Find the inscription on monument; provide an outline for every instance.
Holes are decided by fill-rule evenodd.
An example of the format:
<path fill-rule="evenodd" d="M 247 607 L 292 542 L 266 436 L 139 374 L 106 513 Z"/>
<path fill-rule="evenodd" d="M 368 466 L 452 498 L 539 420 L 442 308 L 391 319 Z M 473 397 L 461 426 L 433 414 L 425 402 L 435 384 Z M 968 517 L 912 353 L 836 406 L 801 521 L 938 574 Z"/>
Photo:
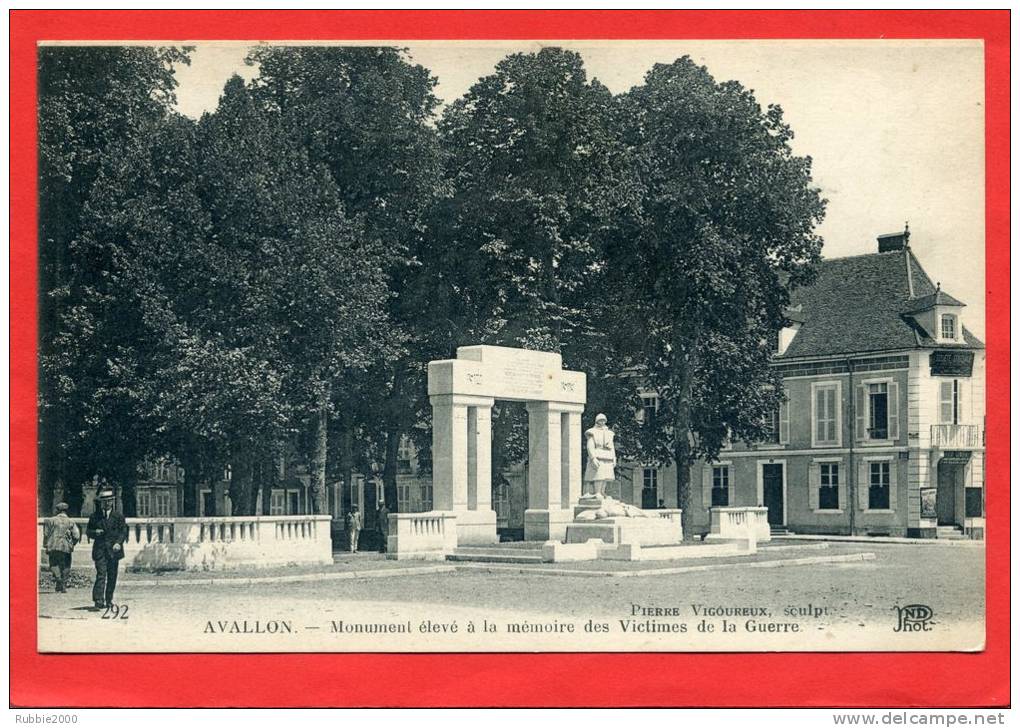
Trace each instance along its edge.
<path fill-rule="evenodd" d="M 499 375 L 505 397 L 530 397 L 539 398 L 543 396 L 546 379 L 553 377 L 547 368 L 536 362 L 523 361 L 515 364 L 507 364 L 499 369 Z"/>

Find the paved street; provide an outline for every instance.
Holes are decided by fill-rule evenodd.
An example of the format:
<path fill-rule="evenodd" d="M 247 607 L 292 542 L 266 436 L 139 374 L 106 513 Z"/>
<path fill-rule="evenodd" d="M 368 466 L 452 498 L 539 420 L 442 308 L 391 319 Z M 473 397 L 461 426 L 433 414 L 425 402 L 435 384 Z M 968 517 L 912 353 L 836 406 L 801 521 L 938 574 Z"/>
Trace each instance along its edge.
<path fill-rule="evenodd" d="M 874 553 L 875 560 L 759 568 L 742 566 L 649 576 L 555 576 L 533 573 L 530 566 L 476 565 L 450 573 L 388 575 L 384 577 L 248 585 L 133 586 L 126 580 L 116 601 L 128 605 L 127 619 L 110 620 L 86 609 L 89 592 L 81 587 L 66 594 L 40 593 L 40 645 L 45 649 L 117 649 L 134 651 L 193 650 L 297 650 L 592 649 L 975 649 L 983 642 L 984 584 L 984 549 L 977 545 L 899 545 L 843 543 L 822 550 L 797 547 L 775 551 L 772 559 Z M 894 631 L 898 606 L 923 603 L 933 609 L 931 624 L 913 635 Z M 708 608 L 714 632 L 699 632 L 697 626 L 705 615 L 694 608 Z M 650 616 L 654 623 L 647 632 L 634 633 L 623 624 L 645 622 Z M 607 634 L 593 634 L 583 629 L 588 621 L 608 625 Z M 735 634 L 720 634 L 723 618 L 738 628 Z M 381 625 L 392 632 L 372 633 L 366 625 Z M 524 623 L 524 634 L 507 626 Z M 483 620 L 497 631 L 484 634 Z M 676 562 L 643 566 L 676 567 Z M 466 632 L 470 620 L 478 631 Z"/>

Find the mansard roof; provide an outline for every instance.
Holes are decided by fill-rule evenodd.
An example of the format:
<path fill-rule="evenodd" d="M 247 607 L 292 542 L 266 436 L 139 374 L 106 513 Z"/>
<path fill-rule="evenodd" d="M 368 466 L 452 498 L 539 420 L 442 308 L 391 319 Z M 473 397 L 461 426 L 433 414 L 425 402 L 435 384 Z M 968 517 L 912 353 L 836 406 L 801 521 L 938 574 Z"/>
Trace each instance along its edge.
<path fill-rule="evenodd" d="M 958 344 L 937 344 L 912 315 L 924 309 L 917 307 L 931 300 L 924 308 L 930 308 L 936 302 L 946 301 L 945 305 L 964 305 L 948 294 L 940 291 L 932 282 L 909 248 L 888 252 L 822 260 L 814 284 L 795 290 L 791 296 L 791 308 L 800 307 L 802 323 L 791 343 L 778 359 L 824 356 L 921 348 L 984 348 L 984 344 L 963 327 L 963 341 Z"/>

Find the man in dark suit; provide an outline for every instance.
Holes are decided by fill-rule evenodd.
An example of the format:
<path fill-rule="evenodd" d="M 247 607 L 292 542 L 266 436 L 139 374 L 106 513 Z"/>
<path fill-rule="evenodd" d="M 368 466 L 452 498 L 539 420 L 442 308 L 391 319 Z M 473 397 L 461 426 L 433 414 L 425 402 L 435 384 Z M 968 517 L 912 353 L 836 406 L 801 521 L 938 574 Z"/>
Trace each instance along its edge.
<path fill-rule="evenodd" d="M 92 596 L 95 607 L 101 609 L 112 606 L 118 574 L 120 560 L 124 554 L 123 545 L 127 538 L 128 532 L 125 518 L 114 509 L 114 491 L 110 488 L 102 488 L 98 494 L 98 506 L 89 519 L 86 530 L 87 535 L 93 542 L 92 556 L 96 569 L 96 576 Z"/>

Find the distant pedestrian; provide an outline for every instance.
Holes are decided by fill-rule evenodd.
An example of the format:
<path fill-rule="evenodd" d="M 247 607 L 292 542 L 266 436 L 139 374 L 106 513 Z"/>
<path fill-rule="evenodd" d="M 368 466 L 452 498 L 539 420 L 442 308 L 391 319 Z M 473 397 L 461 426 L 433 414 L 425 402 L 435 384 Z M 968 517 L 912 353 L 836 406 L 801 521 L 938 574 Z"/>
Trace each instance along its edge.
<path fill-rule="evenodd" d="M 47 553 L 48 563 L 55 581 L 55 591 L 61 593 L 66 592 L 66 584 L 71 566 L 72 553 L 75 546 L 81 539 L 81 532 L 77 525 L 68 517 L 67 512 L 69 507 L 67 503 L 61 502 L 55 505 L 55 515 L 44 520 L 44 548 Z"/>
<path fill-rule="evenodd" d="M 126 522 L 122 514 L 118 513 L 114 507 L 115 492 L 110 488 L 104 488 L 97 494 L 98 506 L 89 519 L 86 530 L 87 534 L 93 541 L 92 557 L 95 563 L 96 575 L 92 596 L 95 607 L 101 609 L 113 606 L 113 597 L 116 586 L 120 561 L 124 556 L 123 546 L 128 534 Z"/>
<path fill-rule="evenodd" d="M 377 512 L 378 528 L 381 539 L 380 551 L 386 554 L 389 526 L 388 517 L 389 511 L 384 501 L 380 505 Z"/>
<path fill-rule="evenodd" d="M 357 506 L 352 506 L 351 511 L 346 515 L 345 523 L 348 537 L 349 549 L 352 553 L 357 553 L 360 533 L 362 526 L 362 519 Z"/>

